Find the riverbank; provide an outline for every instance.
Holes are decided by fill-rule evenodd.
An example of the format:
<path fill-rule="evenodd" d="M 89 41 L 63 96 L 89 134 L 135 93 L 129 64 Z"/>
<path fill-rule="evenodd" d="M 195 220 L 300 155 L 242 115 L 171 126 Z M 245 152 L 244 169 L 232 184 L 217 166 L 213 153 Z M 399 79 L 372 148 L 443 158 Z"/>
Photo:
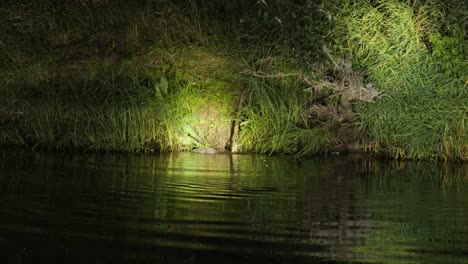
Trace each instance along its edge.
<path fill-rule="evenodd" d="M 346 3 L 298 5 L 240 2 L 235 4 L 215 1 L 136 1 L 129 4 L 117 1 L 77 1 L 66 3 L 51 1 L 17 3 L 13 1 L 3 3 L 0 54 L 2 61 L 0 75 L 4 81 L 0 90 L 0 144 L 52 150 L 150 152 L 185 151 L 200 147 L 226 148 L 235 152 L 279 153 L 301 155 L 321 153 L 342 153 L 357 150 L 397 158 L 459 160 L 468 160 L 468 103 L 466 65 L 464 29 L 459 19 L 460 14 L 451 3 L 442 4 L 442 13 L 435 14 L 433 5 L 409 6 L 399 1 L 376 4 L 360 1 L 351 9 Z M 430 23 L 444 15 L 448 18 L 435 24 Z M 376 22 L 372 24 L 365 23 L 369 18 Z"/>

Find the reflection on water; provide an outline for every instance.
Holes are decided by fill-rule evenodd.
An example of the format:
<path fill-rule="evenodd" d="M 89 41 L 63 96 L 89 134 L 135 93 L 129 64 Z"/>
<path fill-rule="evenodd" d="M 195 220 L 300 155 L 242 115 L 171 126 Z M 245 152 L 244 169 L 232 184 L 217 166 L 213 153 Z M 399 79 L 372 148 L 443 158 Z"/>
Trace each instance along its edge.
<path fill-rule="evenodd" d="M 466 164 L 455 165 L 407 162 L 389 162 L 353 157 L 320 158 L 299 160 L 287 157 L 269 157 L 254 155 L 207 155 L 188 153 L 152 156 L 110 155 L 71 155 L 5 151 L 0 153 L 0 263 L 37 263 L 41 261 L 60 261 L 66 263 L 283 263 L 340 262 L 466 263 L 468 254 L 468 169 Z"/>

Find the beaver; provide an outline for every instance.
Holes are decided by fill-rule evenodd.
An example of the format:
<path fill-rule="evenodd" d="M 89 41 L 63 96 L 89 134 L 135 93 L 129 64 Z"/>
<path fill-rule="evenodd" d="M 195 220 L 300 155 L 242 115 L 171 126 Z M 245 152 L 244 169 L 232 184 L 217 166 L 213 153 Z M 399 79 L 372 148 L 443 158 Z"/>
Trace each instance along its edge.
<path fill-rule="evenodd" d="M 215 154 L 219 152 L 215 149 L 210 147 L 202 147 L 200 148 L 196 148 L 192 150 L 192 152 L 204 154 Z"/>

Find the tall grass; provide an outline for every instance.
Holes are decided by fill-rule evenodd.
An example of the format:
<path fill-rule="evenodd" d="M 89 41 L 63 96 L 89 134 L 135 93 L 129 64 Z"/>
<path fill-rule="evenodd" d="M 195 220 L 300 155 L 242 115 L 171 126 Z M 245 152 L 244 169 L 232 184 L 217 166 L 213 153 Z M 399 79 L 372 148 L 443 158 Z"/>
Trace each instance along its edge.
<path fill-rule="evenodd" d="M 193 147 L 200 140 L 190 126 L 190 117 L 193 110 L 191 103 L 193 89 L 189 83 L 177 79 L 174 75 L 169 78 L 173 88 L 169 90 L 167 78 L 161 75 L 161 80 L 165 80 L 164 85 L 160 83 L 142 84 L 129 76 L 122 74 L 115 79 L 105 70 L 93 79 L 81 82 L 75 80 L 69 83 L 43 83 L 38 86 L 17 88 L 16 94 L 8 94 L 16 100 L 6 107 L 9 111 L 13 109 L 20 114 L 13 120 L 0 120 L 5 128 L 0 131 L 0 144 L 26 145 L 33 148 L 104 151 L 140 151 L 149 150 L 148 144 L 153 143 L 152 150 L 167 151 Z"/>
<path fill-rule="evenodd" d="M 200 103 L 200 96 L 192 83 L 181 84 L 179 83 L 173 83 L 172 86 L 177 86 L 169 91 L 164 77 L 162 77 L 159 85 L 155 85 L 155 92 L 156 100 L 148 100 L 150 112 L 154 119 L 151 130 L 151 139 L 159 143 L 162 151 L 184 150 L 203 145 L 203 140 L 194 129 L 192 124 L 196 122 L 196 118 L 193 114 Z"/>
<path fill-rule="evenodd" d="M 0 141 L 4 144 L 13 144 L 28 145 L 34 148 L 62 149 L 125 150 L 133 149 L 145 139 L 141 135 L 143 123 L 148 121 L 140 116 L 139 106 L 142 96 L 138 97 L 133 86 L 129 80 L 120 79 L 121 85 L 117 87 L 112 78 L 105 73 L 100 80 L 87 80 L 90 82 L 80 82 L 76 81 L 56 83 L 60 80 L 42 83 L 38 86 L 24 86 L 16 87 L 16 93 L 8 95 L 16 100 L 5 108 L 22 113 L 10 127 L 14 127 L 15 131 L 3 130 L 0 134 Z M 15 88 L 13 85 L 7 88 Z M 133 96 L 127 97 L 130 93 Z"/>
<path fill-rule="evenodd" d="M 103 1 L 74 0 L 66 2 L 47 1 L 7 1 L 0 3 L 0 76 L 6 81 L 0 85 L 0 144 L 28 145 L 34 148 L 109 151 L 158 150 L 162 151 L 181 150 L 207 144 L 206 138 L 195 129 L 196 119 L 193 112 L 208 99 L 220 100 L 229 96 L 207 96 L 207 93 L 224 93 L 225 88 L 217 86 L 208 92 L 205 86 L 216 86 L 199 80 L 189 74 L 207 65 L 197 65 L 211 59 L 210 68 L 223 61 L 223 56 L 214 57 L 210 51 L 196 58 L 183 58 L 195 64 L 189 69 L 181 65 L 180 51 L 191 45 L 207 45 L 207 39 L 201 32 L 199 21 L 184 10 L 184 6 L 170 1 Z M 233 65 L 228 61 L 225 66 L 208 73 L 226 75 Z M 224 102 L 227 107 L 231 102 Z"/>
<path fill-rule="evenodd" d="M 468 135 L 467 131 L 468 119 L 468 94 L 466 84 L 468 76 L 465 70 L 468 66 L 467 55 L 464 49 L 466 32 L 456 24 L 447 25 L 443 22 L 448 11 L 445 5 L 441 2 L 437 4 L 400 1 L 345 1 L 338 16 L 337 29 L 338 51 L 354 55 L 355 64 L 363 68 L 370 81 L 374 82 L 379 90 L 387 94 L 372 105 L 357 104 L 361 130 L 367 130 L 373 140 L 378 142 L 374 150 L 392 155 L 397 158 L 468 159 Z"/>
<path fill-rule="evenodd" d="M 236 97 L 237 81 L 232 83 L 222 79 L 232 75 L 231 68 L 238 67 L 232 60 L 208 51 L 193 48 L 188 51 L 179 51 L 177 60 L 168 63 L 164 57 L 169 55 L 158 49 L 153 50 L 144 56 L 138 56 L 118 66 L 108 65 L 101 63 L 95 72 L 89 72 L 87 77 L 79 76 L 68 78 L 70 76 L 59 76 L 49 80 L 24 79 L 14 81 L 0 90 L 0 99 L 6 102 L 0 106 L 0 126 L 5 129 L 0 130 L 0 145 L 19 145 L 47 149 L 102 151 L 178 151 L 219 143 L 216 147 L 224 147 L 223 139 L 228 137 L 230 118 Z M 217 132 L 227 130 L 226 134 L 219 136 Z M 211 78 L 204 75 L 217 75 Z M 214 68 L 206 73 L 208 67 Z M 159 56 L 155 62 L 155 55 Z"/>
<path fill-rule="evenodd" d="M 304 120 L 304 110 L 306 109 L 307 99 L 299 85 L 290 80 L 283 82 L 252 78 L 249 82 L 248 87 L 250 95 L 247 105 L 242 112 L 246 120 L 241 125 L 239 144 L 241 150 L 253 150 L 257 152 L 270 154 L 275 153 L 289 153 L 303 155 L 316 153 L 330 141 L 330 136 L 326 129 L 322 128 L 313 128 L 302 125 L 308 123 Z"/>

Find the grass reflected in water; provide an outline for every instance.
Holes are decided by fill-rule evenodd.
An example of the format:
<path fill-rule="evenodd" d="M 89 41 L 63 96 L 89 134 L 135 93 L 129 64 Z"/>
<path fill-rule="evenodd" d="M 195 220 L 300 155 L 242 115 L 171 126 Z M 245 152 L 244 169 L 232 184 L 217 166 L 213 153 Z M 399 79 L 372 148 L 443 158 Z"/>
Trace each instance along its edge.
<path fill-rule="evenodd" d="M 108 263 L 273 263 L 350 262 L 421 262 L 462 263 L 467 252 L 468 238 L 467 194 L 468 178 L 466 164 L 441 164 L 417 162 L 392 162 L 354 156 L 307 159 L 253 155 L 206 155 L 191 153 L 152 156 L 146 155 L 78 155 L 6 151 L 0 153 L 0 250 L 4 263 L 24 263 L 32 261 L 55 261 Z"/>

